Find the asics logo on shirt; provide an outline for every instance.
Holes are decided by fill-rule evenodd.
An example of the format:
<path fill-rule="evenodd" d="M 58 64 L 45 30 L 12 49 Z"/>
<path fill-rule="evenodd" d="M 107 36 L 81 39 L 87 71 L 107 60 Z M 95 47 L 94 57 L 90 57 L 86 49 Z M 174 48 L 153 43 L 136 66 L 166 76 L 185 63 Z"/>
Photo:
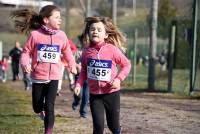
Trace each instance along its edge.
<path fill-rule="evenodd" d="M 107 68 L 108 67 L 108 63 L 103 62 L 105 63 L 103 63 L 99 61 L 91 60 L 90 59 L 90 63 L 89 66 L 102 67 Z"/>
<path fill-rule="evenodd" d="M 57 52 L 58 51 L 58 47 L 53 46 L 49 46 L 45 45 L 39 49 L 41 50 L 39 51 L 48 51 Z"/>

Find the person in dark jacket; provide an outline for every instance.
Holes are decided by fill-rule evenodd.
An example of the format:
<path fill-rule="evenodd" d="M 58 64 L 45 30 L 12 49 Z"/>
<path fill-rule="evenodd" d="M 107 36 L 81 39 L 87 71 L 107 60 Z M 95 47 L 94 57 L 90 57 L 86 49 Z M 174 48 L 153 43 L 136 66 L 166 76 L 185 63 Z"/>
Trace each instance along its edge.
<path fill-rule="evenodd" d="M 12 65 L 11 63 L 12 67 L 13 77 L 13 81 L 14 81 L 18 79 L 19 79 L 19 63 L 22 51 L 22 49 L 20 45 L 19 41 L 16 41 L 15 43 L 15 47 L 12 49 L 11 50 L 9 53 L 10 58 L 11 56 Z"/>

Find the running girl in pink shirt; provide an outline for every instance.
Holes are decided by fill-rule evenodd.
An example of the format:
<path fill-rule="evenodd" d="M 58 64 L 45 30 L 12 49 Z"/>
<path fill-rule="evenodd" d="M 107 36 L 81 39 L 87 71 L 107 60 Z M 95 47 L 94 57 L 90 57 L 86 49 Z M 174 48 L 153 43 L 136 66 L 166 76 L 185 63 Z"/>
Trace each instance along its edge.
<path fill-rule="evenodd" d="M 20 62 L 22 67 L 23 71 L 27 73 L 31 73 L 32 83 L 32 99 L 33 109 L 35 113 L 40 113 L 41 117 L 44 117 L 45 134 L 52 134 L 54 123 L 55 118 L 54 113 L 54 105 L 57 91 L 58 87 L 58 80 L 62 78 L 62 74 L 61 70 L 62 66 L 61 56 L 67 62 L 68 68 L 72 73 L 76 74 L 76 67 L 75 60 L 72 54 L 68 40 L 67 36 L 64 32 L 60 30 L 61 20 L 60 9 L 53 5 L 47 5 L 40 10 L 39 14 L 33 11 L 26 9 L 14 11 L 11 16 L 15 19 L 16 28 L 23 33 L 30 33 L 29 37 L 24 46 Z M 30 57 L 32 61 L 31 66 L 29 61 Z"/>
<path fill-rule="evenodd" d="M 86 24 L 85 29 L 83 33 L 84 40 L 86 44 L 89 44 L 89 47 L 85 49 L 82 55 L 82 59 L 81 66 L 82 66 L 78 81 L 77 80 L 76 86 L 74 90 L 75 94 L 79 94 L 85 80 L 87 80 L 90 92 L 90 107 L 93 120 L 93 134 L 103 134 L 104 128 L 104 111 L 106 115 L 107 123 L 108 127 L 113 134 L 119 134 L 121 130 L 120 127 L 120 84 L 126 77 L 130 71 L 131 65 L 129 61 L 123 53 L 124 49 L 125 38 L 120 32 L 113 24 L 110 19 L 102 17 L 89 17 L 85 19 Z M 117 65 L 121 68 L 118 70 Z"/>

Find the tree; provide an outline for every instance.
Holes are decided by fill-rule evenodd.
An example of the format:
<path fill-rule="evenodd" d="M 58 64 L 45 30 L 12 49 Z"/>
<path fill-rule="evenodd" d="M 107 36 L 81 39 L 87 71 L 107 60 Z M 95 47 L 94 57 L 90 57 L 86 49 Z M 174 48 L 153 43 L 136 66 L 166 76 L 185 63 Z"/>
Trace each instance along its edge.
<path fill-rule="evenodd" d="M 91 0 L 86 0 L 86 17 L 90 17 L 91 15 Z"/>
<path fill-rule="evenodd" d="M 112 0 L 112 19 L 114 24 L 118 23 L 117 22 L 117 0 Z"/>
<path fill-rule="evenodd" d="M 175 7 L 174 8 L 170 2 L 170 0 L 161 0 L 159 1 L 158 16 L 158 35 L 160 35 L 165 38 L 166 37 L 168 37 L 168 32 L 169 32 L 168 30 L 170 22 L 177 16 L 177 9 Z"/>
<path fill-rule="evenodd" d="M 151 90 L 155 90 L 155 69 L 156 55 L 157 39 L 157 21 L 158 5 L 158 0 L 152 0 L 151 10 L 150 21 L 150 41 L 149 58 L 149 62 L 148 79 L 148 88 Z"/>
<path fill-rule="evenodd" d="M 99 2 L 99 6 L 96 10 L 99 14 L 99 15 L 108 17 L 112 18 L 112 11 L 111 13 L 112 7 L 112 0 L 102 0 L 100 4 Z"/>

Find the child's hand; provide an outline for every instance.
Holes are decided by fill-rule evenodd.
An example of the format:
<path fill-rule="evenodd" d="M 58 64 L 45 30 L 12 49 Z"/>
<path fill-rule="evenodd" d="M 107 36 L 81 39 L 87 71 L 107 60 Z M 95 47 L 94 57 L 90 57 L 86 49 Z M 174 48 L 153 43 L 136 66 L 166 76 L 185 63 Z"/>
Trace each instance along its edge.
<path fill-rule="evenodd" d="M 80 73 L 81 71 L 81 64 L 79 63 L 80 64 L 76 64 L 77 72 Z"/>
<path fill-rule="evenodd" d="M 79 96 L 81 88 L 79 87 L 75 87 L 74 90 L 75 95 Z"/>
<path fill-rule="evenodd" d="M 71 73 L 76 75 L 77 74 L 77 70 L 76 67 L 72 67 L 71 72 Z"/>
<path fill-rule="evenodd" d="M 23 72 L 30 73 L 31 73 L 32 69 L 31 70 L 31 65 L 27 65 L 25 66 L 24 66 L 23 70 L 25 71 Z"/>
<path fill-rule="evenodd" d="M 121 83 L 119 79 L 117 78 L 115 78 L 112 83 L 112 87 L 110 88 L 120 88 L 120 83 Z"/>

